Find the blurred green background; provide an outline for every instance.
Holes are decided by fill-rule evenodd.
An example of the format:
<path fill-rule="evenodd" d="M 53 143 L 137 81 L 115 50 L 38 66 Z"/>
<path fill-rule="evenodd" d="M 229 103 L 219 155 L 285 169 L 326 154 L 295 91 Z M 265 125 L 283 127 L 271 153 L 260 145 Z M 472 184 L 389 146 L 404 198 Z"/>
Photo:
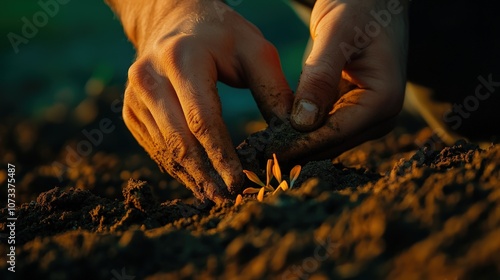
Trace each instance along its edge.
<path fill-rule="evenodd" d="M 123 92 L 128 68 L 134 60 L 134 49 L 125 37 L 120 23 L 106 4 L 101 0 L 82 1 L 70 0 L 67 4 L 59 5 L 59 11 L 53 16 L 49 16 L 47 24 L 39 28 L 36 35 L 18 46 L 20 52 L 16 53 L 8 37 L 9 32 L 22 36 L 23 16 L 33 23 L 33 16 L 38 12 L 43 11 L 38 1 L 22 1 L 8 0 L 3 2 L 0 14 L 2 41 L 0 49 L 0 90 L 1 94 L 0 109 L 0 117 L 27 117 L 35 120 L 52 121 L 71 116 L 76 108 L 80 108 L 80 114 L 86 114 L 87 109 L 82 102 L 91 95 L 107 94 L 102 88 L 114 87 Z M 238 3 L 234 8 L 262 30 L 266 38 L 278 48 L 285 74 L 291 86 L 295 88 L 301 71 L 302 55 L 309 35 L 308 30 L 285 1 L 245 0 L 231 2 Z M 233 132 L 250 120 L 260 118 L 256 106 L 248 90 L 239 90 L 220 84 L 220 94 L 222 98 L 224 115 L 226 121 Z"/>

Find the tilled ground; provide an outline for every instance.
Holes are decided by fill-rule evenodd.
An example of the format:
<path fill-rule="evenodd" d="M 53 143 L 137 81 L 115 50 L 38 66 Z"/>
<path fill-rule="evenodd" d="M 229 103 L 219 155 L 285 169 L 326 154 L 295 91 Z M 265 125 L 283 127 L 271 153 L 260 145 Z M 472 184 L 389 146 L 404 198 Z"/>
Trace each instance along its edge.
<path fill-rule="evenodd" d="M 228 204 L 207 209 L 199 209 L 179 183 L 165 179 L 153 165 L 143 157 L 98 152 L 73 166 L 62 175 L 56 172 L 52 163 L 44 163 L 23 172 L 19 189 L 16 230 L 17 260 L 15 275 L 7 271 L 8 263 L 0 261 L 1 279 L 410 279 L 500 279 L 500 146 L 494 145 L 486 149 L 479 149 L 476 145 L 462 141 L 451 147 L 436 145 L 419 148 L 416 140 L 429 137 L 428 128 L 414 134 L 398 129 L 382 139 L 366 144 L 346 153 L 332 162 L 313 162 L 303 166 L 299 187 L 273 196 L 268 194 L 262 203 L 247 195 L 241 205 Z M 6 233 L 7 209 L 0 210 L 1 232 Z M 0 247 L 2 259 L 6 256 L 8 248 L 4 233 Z M 2 161 L 9 161 L 8 147 L 2 147 L 6 152 Z M 5 186 L 6 173 L 0 179 Z M 10 129 L 3 127 L 3 134 Z"/>

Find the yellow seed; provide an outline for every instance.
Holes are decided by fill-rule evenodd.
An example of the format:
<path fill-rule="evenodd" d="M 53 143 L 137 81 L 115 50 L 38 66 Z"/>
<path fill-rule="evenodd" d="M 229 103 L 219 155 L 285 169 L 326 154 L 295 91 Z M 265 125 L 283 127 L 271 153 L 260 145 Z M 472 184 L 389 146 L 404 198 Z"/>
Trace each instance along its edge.
<path fill-rule="evenodd" d="M 243 171 L 249 180 L 263 187 L 264 186 L 265 186 L 263 182 L 260 179 L 254 172 L 246 170 L 243 170 Z"/>
<path fill-rule="evenodd" d="M 296 180 L 298 177 L 301 171 L 301 166 L 299 165 L 295 165 L 297 166 L 294 166 L 290 172 L 290 179 L 292 180 Z"/>
<path fill-rule="evenodd" d="M 274 191 L 275 190 L 271 185 L 267 185 L 263 188 L 265 188 L 265 191 Z"/>
<path fill-rule="evenodd" d="M 235 205 L 233 206 L 237 206 L 240 205 L 242 201 L 242 197 L 241 194 L 238 194 L 235 201 Z"/>
<path fill-rule="evenodd" d="M 275 191 L 274 190 L 273 195 L 275 195 L 283 191 L 281 187 L 277 187 Z"/>
<path fill-rule="evenodd" d="M 281 172 L 278 161 L 275 154 L 273 152 L 274 163 L 272 167 L 273 172 L 274 176 L 280 184 L 282 182 L 281 173 Z"/>
<path fill-rule="evenodd" d="M 284 191 L 288 190 L 289 189 L 287 181 L 282 181 L 278 187 L 279 188 L 280 188 Z"/>
<path fill-rule="evenodd" d="M 268 159 L 266 169 L 266 186 L 269 186 L 271 181 L 273 177 L 272 169 L 273 165 L 273 161 L 272 159 Z"/>
<path fill-rule="evenodd" d="M 264 187 L 262 187 L 259 191 L 257 196 L 257 200 L 262 202 L 264 197 Z"/>
<path fill-rule="evenodd" d="M 299 165 L 295 165 L 290 172 L 290 188 L 292 188 L 295 182 L 299 176 L 299 175 L 301 171 L 301 166 Z"/>
<path fill-rule="evenodd" d="M 260 188 L 245 188 L 247 189 L 243 190 L 243 194 L 252 194 L 256 193 L 260 191 Z"/>

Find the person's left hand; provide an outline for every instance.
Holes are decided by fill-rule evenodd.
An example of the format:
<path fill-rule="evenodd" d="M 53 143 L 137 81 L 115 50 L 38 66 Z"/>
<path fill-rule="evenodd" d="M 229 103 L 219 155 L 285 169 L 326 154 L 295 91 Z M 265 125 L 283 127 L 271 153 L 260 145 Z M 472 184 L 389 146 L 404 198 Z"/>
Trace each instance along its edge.
<path fill-rule="evenodd" d="M 392 129 L 393 121 L 402 108 L 406 78 L 407 28 L 407 0 L 390 0 L 318 0 L 313 8 L 310 29 L 314 43 L 312 50 L 305 63 L 295 98 L 291 119 L 291 124 L 296 130 L 308 133 L 296 140 L 285 144 L 282 151 L 276 151 L 283 160 L 298 160 L 303 162 L 334 157 L 351 148 L 364 142 L 384 135 Z"/>

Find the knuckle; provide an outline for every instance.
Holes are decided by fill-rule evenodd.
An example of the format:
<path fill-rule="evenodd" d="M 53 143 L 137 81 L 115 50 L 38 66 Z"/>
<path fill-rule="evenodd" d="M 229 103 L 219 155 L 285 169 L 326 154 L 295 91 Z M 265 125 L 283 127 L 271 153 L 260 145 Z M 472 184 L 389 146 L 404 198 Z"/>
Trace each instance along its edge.
<path fill-rule="evenodd" d="M 137 122 L 137 120 L 134 113 L 133 112 L 132 108 L 130 106 L 124 105 L 122 112 L 122 116 L 125 123 L 128 127 L 132 126 L 133 125 Z"/>
<path fill-rule="evenodd" d="M 192 153 L 192 148 L 190 148 L 184 136 L 177 132 L 169 133 L 165 140 L 166 153 L 168 154 L 168 160 L 170 161 L 179 163 L 184 161 L 187 157 L 188 159 Z"/>
<path fill-rule="evenodd" d="M 186 119 L 188 126 L 190 130 L 195 136 L 197 138 L 206 135 L 209 130 L 209 126 L 207 122 L 200 112 L 198 108 L 190 108 L 186 113 Z"/>
<path fill-rule="evenodd" d="M 258 46 L 257 50 L 262 57 L 277 59 L 278 57 L 278 52 L 275 46 L 271 43 L 265 40 Z"/>
<path fill-rule="evenodd" d="M 147 60 L 139 60 L 134 63 L 128 70 L 128 78 L 129 86 L 138 87 L 143 91 L 148 92 L 155 90 L 161 84 L 162 80 L 160 75 L 153 67 L 151 63 Z"/>
<path fill-rule="evenodd" d="M 243 44 L 241 49 L 245 55 L 246 58 L 253 62 L 257 59 L 263 60 L 269 63 L 274 63 L 279 60 L 279 56 L 278 52 L 276 48 L 273 44 L 266 40 L 262 38 L 257 38 L 253 41 L 248 43 L 248 40 L 244 40 L 240 43 Z"/>
<path fill-rule="evenodd" d="M 128 127 L 135 125 L 139 122 L 133 108 L 137 108 L 137 102 L 135 96 L 135 92 L 129 88 L 127 88 L 124 98 L 123 104 L 122 115 L 123 119 L 125 123 Z"/>
<path fill-rule="evenodd" d="M 193 47 L 196 47 L 196 44 L 193 44 L 193 39 L 188 35 L 184 35 L 182 36 L 178 36 L 174 38 L 170 38 L 169 41 L 162 45 L 160 53 L 163 60 L 166 61 L 167 65 L 180 65 L 187 59 L 191 57 L 189 54 L 193 53 Z"/>
<path fill-rule="evenodd" d="M 183 149 L 184 145 L 183 137 L 182 137 L 177 133 L 170 133 L 169 132 L 168 137 L 165 138 L 165 143 L 169 150 L 176 150 Z"/>
<path fill-rule="evenodd" d="M 129 68 L 128 73 L 128 79 L 130 84 L 134 85 L 140 82 L 140 81 L 142 77 L 146 71 L 148 64 L 147 62 L 138 60 L 139 61 L 134 62 Z"/>
<path fill-rule="evenodd" d="M 150 153 L 150 157 L 165 171 L 173 175 L 178 172 L 179 167 L 183 166 L 182 162 L 183 163 L 187 157 L 188 158 L 190 153 L 189 148 L 183 137 L 178 133 L 170 133 L 169 135 L 161 145 L 157 143 L 152 148 L 152 153 Z"/>
<path fill-rule="evenodd" d="M 338 80 L 337 75 L 339 76 L 341 74 L 335 72 L 331 63 L 321 63 L 320 65 L 316 66 L 309 71 L 304 73 L 301 80 L 306 83 L 307 91 L 315 93 L 315 92 L 322 93 L 335 93 L 337 86 L 336 80 Z"/>

